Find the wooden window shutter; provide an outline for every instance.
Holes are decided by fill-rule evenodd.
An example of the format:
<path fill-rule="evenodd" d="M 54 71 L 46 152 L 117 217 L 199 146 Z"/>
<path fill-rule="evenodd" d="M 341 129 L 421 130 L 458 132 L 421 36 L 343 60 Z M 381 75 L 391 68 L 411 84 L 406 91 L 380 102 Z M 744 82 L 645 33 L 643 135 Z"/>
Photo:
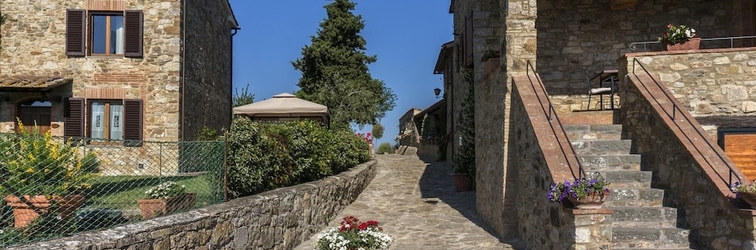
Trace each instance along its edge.
<path fill-rule="evenodd" d="M 124 57 L 143 57 L 143 16 L 142 11 L 138 10 L 126 10 L 124 13 Z"/>
<path fill-rule="evenodd" d="M 86 48 L 85 41 L 86 43 L 86 11 L 81 9 L 68 9 L 66 13 L 66 55 L 71 56 L 85 56 Z"/>
<path fill-rule="evenodd" d="M 128 100 L 124 100 L 124 115 L 123 119 L 124 129 L 123 127 L 124 146 L 138 147 L 142 146 L 143 124 L 143 113 L 142 100 L 126 99 Z"/>
<path fill-rule="evenodd" d="M 84 99 L 78 98 L 66 98 L 64 104 L 64 135 L 67 139 L 72 137 L 76 138 L 80 138 L 84 136 L 84 122 L 85 124 L 84 116 L 85 105 Z"/>
<path fill-rule="evenodd" d="M 473 61 L 474 49 L 473 42 L 474 36 L 472 12 L 471 14 L 465 18 L 465 66 L 472 67 L 474 63 Z"/>

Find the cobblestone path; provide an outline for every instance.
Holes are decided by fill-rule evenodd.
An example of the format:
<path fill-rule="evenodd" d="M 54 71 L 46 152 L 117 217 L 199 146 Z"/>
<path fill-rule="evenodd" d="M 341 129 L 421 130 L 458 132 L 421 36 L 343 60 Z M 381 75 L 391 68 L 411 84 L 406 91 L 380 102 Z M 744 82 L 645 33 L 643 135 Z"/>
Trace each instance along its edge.
<path fill-rule="evenodd" d="M 330 222 L 329 227 L 338 225 L 344 216 L 352 215 L 362 220 L 378 220 L 385 232 L 393 238 L 391 250 L 436 249 L 515 249 L 511 245 L 500 242 L 491 229 L 482 222 L 475 212 L 475 192 L 455 192 L 451 179 L 452 164 L 435 162 L 428 165 L 414 156 L 390 155 L 377 155 L 379 165 L 376 177 L 355 201 Z M 309 240 L 298 246 L 296 250 L 313 250 L 314 234 Z"/>

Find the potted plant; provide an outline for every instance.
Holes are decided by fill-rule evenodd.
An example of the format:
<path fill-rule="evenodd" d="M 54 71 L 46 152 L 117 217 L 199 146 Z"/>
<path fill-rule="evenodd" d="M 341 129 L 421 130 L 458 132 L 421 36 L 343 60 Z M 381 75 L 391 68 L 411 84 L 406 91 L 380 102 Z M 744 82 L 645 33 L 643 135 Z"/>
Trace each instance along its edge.
<path fill-rule="evenodd" d="M 730 188 L 736 195 L 736 197 L 741 199 L 747 203 L 753 208 L 756 208 L 756 187 L 755 183 L 748 184 L 744 184 L 737 182 Z"/>
<path fill-rule="evenodd" d="M 169 214 L 177 211 L 191 209 L 196 204 L 196 193 L 186 193 L 186 185 L 180 185 L 171 181 L 166 181 L 146 191 L 147 199 L 141 199 L 137 201 L 140 209 L 141 214 L 143 219 L 155 218 L 156 216 Z"/>
<path fill-rule="evenodd" d="M 62 220 L 70 219 L 77 208 L 83 204 L 84 200 L 83 191 L 91 187 L 89 181 L 95 176 L 98 163 L 95 155 L 91 153 L 84 155 L 75 147 L 63 142 L 56 142 L 52 137 L 49 131 L 42 136 L 36 128 L 29 133 L 19 120 L 19 135 L 1 135 L 0 140 L 0 160 L 3 164 L 4 180 L 0 185 L 0 189 L 5 195 L 6 205 L 13 209 L 15 228 L 24 228 L 52 208 L 56 208 Z"/>
<path fill-rule="evenodd" d="M 357 218 L 353 216 L 347 216 L 343 218 L 340 226 L 331 228 L 317 235 L 314 247 L 319 250 L 325 250 L 346 249 L 350 250 L 365 249 L 388 249 L 393 239 L 389 235 L 385 234 L 377 221 L 370 220 L 362 222 Z"/>
<path fill-rule="evenodd" d="M 489 74 L 494 71 L 498 66 L 499 68 L 500 60 L 500 55 L 499 51 L 491 50 L 486 50 L 481 58 L 481 62 L 485 62 L 484 63 L 485 74 Z"/>
<path fill-rule="evenodd" d="M 599 209 L 610 193 L 608 186 L 611 185 L 601 175 L 597 174 L 589 178 L 576 179 L 572 182 L 569 181 L 554 183 L 551 186 L 547 196 L 548 200 L 552 202 L 562 202 L 566 199 L 570 201 L 577 209 Z"/>
<path fill-rule="evenodd" d="M 694 38 L 696 30 L 691 28 L 684 25 L 679 25 L 667 24 L 667 30 L 663 34 L 663 35 L 657 39 L 663 44 L 663 49 L 667 51 L 688 50 L 695 50 L 699 49 L 700 43 L 700 38 Z"/>

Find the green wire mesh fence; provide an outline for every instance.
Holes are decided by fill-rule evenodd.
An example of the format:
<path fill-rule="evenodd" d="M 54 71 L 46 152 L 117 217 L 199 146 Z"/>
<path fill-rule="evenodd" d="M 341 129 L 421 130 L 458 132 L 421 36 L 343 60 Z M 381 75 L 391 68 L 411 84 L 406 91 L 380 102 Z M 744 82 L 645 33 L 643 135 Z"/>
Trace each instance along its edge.
<path fill-rule="evenodd" d="M 224 202 L 224 167 L 225 145 L 223 141 L 189 142 L 130 142 L 82 138 L 72 139 L 53 137 L 48 134 L 24 133 L 20 134 L 0 134 L 0 194 L 3 198 L 0 207 L 0 247 L 15 245 L 70 235 L 85 231 L 101 229 Z"/>

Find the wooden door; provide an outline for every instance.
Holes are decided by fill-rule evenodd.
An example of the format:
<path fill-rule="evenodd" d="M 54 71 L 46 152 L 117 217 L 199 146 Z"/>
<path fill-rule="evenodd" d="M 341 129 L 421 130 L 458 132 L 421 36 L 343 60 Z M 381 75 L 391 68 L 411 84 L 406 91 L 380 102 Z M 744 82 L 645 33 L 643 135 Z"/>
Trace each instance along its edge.
<path fill-rule="evenodd" d="M 756 179 L 756 132 L 749 133 L 728 133 L 723 135 L 723 147 L 725 152 L 733 162 L 746 176 L 750 180 Z"/>
<path fill-rule="evenodd" d="M 51 121 L 50 117 L 51 113 L 51 107 L 21 106 L 19 109 L 19 112 L 18 116 L 23 124 L 27 131 L 31 133 L 35 129 L 35 125 L 39 129 L 39 133 L 43 134 L 50 130 Z"/>

